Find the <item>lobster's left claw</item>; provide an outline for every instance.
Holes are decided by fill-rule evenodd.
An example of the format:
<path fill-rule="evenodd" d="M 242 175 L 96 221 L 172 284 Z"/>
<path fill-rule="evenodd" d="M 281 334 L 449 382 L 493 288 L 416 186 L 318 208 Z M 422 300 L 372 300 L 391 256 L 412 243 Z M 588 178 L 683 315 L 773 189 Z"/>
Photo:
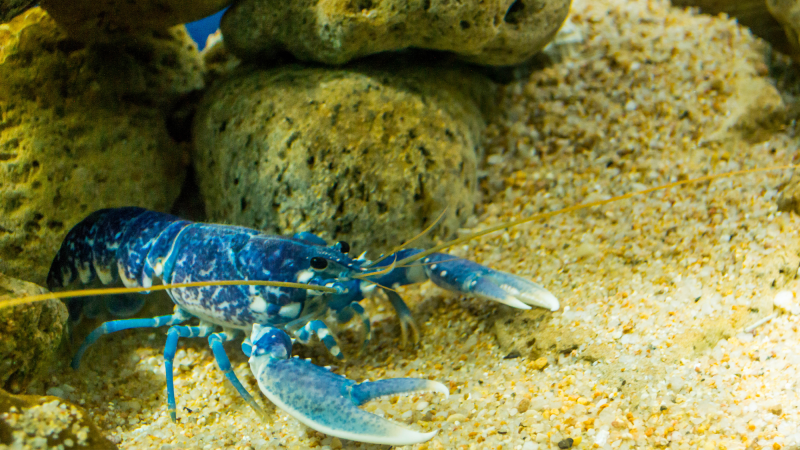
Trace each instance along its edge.
<path fill-rule="evenodd" d="M 532 306 L 540 307 L 555 311 L 560 307 L 559 302 L 554 295 L 538 284 L 524 278 L 504 272 L 494 270 L 474 262 L 442 254 L 434 254 L 430 256 L 431 263 L 424 268 L 431 281 L 446 289 L 474 295 L 499 302 L 520 309 L 528 309 Z"/>
<path fill-rule="evenodd" d="M 304 424 L 318 431 L 344 439 L 371 443 L 393 445 L 408 445 L 428 441 L 438 432 L 420 433 L 407 429 L 377 415 L 362 410 L 358 406 L 370 400 L 387 395 L 406 394 L 422 391 L 449 393 L 445 386 L 437 382 L 423 379 L 403 378 L 389 379 L 370 382 L 357 383 L 304 360 L 296 358 L 283 359 L 288 353 L 279 347 L 287 341 L 280 334 L 286 335 L 281 330 L 255 325 L 252 338 L 253 345 L 250 360 L 251 368 L 263 393 L 277 406 Z"/>

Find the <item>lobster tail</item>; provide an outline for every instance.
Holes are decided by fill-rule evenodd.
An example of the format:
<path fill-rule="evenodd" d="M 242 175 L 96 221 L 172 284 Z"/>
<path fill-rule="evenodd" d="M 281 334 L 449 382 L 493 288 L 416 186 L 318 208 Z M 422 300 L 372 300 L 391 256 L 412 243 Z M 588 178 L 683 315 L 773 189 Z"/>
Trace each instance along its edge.
<path fill-rule="evenodd" d="M 188 222 L 167 214 L 149 211 L 135 206 L 100 210 L 90 215 L 70 230 L 52 263 L 47 279 L 48 288 L 53 289 L 67 286 L 79 279 L 82 284 L 88 284 L 97 278 L 104 284 L 110 284 L 119 279 L 127 286 L 151 286 L 153 274 L 160 275 L 153 268 L 169 250 L 173 238 Z"/>
<path fill-rule="evenodd" d="M 67 286 L 80 278 L 81 284 L 90 284 L 95 278 L 99 278 L 103 284 L 110 284 L 114 279 L 110 264 L 116 262 L 116 251 L 119 246 L 119 238 L 127 223 L 147 211 L 141 208 L 121 208 L 119 209 L 105 209 L 94 212 L 70 230 L 62 244 L 60 249 L 53 261 L 47 279 L 48 288 L 52 289 Z"/>

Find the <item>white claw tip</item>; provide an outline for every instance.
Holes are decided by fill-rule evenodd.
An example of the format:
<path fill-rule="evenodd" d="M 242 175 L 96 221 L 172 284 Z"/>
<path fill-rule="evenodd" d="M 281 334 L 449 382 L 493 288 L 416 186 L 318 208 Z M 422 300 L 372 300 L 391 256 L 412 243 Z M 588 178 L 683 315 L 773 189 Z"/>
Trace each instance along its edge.
<path fill-rule="evenodd" d="M 551 293 L 545 289 L 541 289 L 535 293 L 532 297 L 535 297 L 529 301 L 528 304 L 541 307 L 547 309 L 551 311 L 556 311 L 560 308 L 560 304 L 557 298 Z"/>

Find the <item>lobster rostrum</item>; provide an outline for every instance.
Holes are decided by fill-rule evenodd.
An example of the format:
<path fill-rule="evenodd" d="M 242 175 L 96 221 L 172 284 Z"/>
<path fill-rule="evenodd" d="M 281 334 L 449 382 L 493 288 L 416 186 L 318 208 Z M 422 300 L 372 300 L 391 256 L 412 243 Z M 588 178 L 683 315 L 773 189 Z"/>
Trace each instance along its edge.
<path fill-rule="evenodd" d="M 482 297 L 524 310 L 536 305 L 554 311 L 560 307 L 556 298 L 541 286 L 526 279 L 446 254 L 405 248 L 374 262 L 349 256 L 349 245 L 341 241 L 331 245 L 312 233 L 298 233 L 291 237 L 272 236 L 244 227 L 189 222 L 170 215 L 133 207 L 98 210 L 71 229 L 52 263 L 47 279 L 50 290 L 66 287 L 77 280 L 86 285 L 96 279 L 106 285 L 120 280 L 127 287 L 151 288 L 156 278 L 167 284 L 225 280 L 259 280 L 282 283 L 299 283 L 309 288 L 268 285 L 219 285 L 168 289 L 168 293 L 175 305 L 173 314 L 144 319 L 136 318 L 108 321 L 88 335 L 71 362 L 76 370 L 87 348 L 105 334 L 125 329 L 169 326 L 164 352 L 169 414 L 176 420 L 176 404 L 173 383 L 173 363 L 179 337 L 206 337 L 219 368 L 247 403 L 260 413 L 260 407 L 236 377 L 222 344 L 244 333 L 243 349 L 262 393 L 278 407 L 315 430 L 345 439 L 381 444 L 402 445 L 424 442 L 437 433 L 417 433 L 359 408 L 363 403 L 382 396 L 432 390 L 448 395 L 448 389 L 440 383 L 424 379 L 398 378 L 359 383 L 291 355 L 293 338 L 307 345 L 315 334 L 335 358 L 343 358 L 342 351 L 322 318 L 332 313 L 338 323 L 345 323 L 358 316 L 365 330 L 365 345 L 370 338 L 370 321 L 359 302 L 383 289 L 398 315 L 404 340 L 409 332 L 418 337 L 409 308 L 392 288 L 428 280 L 447 290 Z M 68 301 L 71 315 L 81 314 L 80 302 Z M 132 308 L 120 303 L 117 312 L 129 313 Z M 194 317 L 200 320 L 198 325 L 183 325 Z M 407 264 L 421 258 L 418 264 Z"/>

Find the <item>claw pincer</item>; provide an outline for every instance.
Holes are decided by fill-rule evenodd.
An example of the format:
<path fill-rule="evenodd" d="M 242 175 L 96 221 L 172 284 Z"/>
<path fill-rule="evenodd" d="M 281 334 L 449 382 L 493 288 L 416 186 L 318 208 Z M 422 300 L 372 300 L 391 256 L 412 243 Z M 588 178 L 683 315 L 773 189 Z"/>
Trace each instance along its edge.
<path fill-rule="evenodd" d="M 427 441 L 437 433 L 420 433 L 403 428 L 388 420 L 360 409 L 360 405 L 378 397 L 424 391 L 432 391 L 450 394 L 445 386 L 437 382 L 423 379 L 399 378 L 360 383 L 350 380 L 300 358 L 291 358 L 291 342 L 286 334 L 281 330 L 256 324 L 251 337 L 250 366 L 261 390 L 271 402 L 304 424 L 318 431 L 346 439 L 380 444 L 405 445 Z"/>
<path fill-rule="evenodd" d="M 295 287 L 255 285 L 224 285 L 172 288 L 167 291 L 175 305 L 173 314 L 151 318 L 130 318 L 106 322 L 88 336 L 74 356 L 73 367 L 77 369 L 87 348 L 105 334 L 126 329 L 169 326 L 164 352 L 169 412 L 173 420 L 177 417 L 172 368 L 180 337 L 206 337 L 219 368 L 246 402 L 260 413 L 262 409 L 237 378 L 222 344 L 246 334 L 242 346 L 262 393 L 277 406 L 311 428 L 341 438 L 372 443 L 403 445 L 426 441 L 436 433 L 417 433 L 359 408 L 364 403 L 382 396 L 425 391 L 449 393 L 442 384 L 424 379 L 399 378 L 359 383 L 291 355 L 293 338 L 307 344 L 316 335 L 334 357 L 343 358 L 342 352 L 324 320 L 330 317 L 342 325 L 358 315 L 363 325 L 368 343 L 370 321 L 360 302 L 381 286 L 400 317 L 404 340 L 410 327 L 417 336 L 409 308 L 397 293 L 387 288 L 429 280 L 446 289 L 487 298 L 518 308 L 538 306 L 556 311 L 559 302 L 544 288 L 523 278 L 497 271 L 467 260 L 440 253 L 427 254 L 420 263 L 395 265 L 396 260 L 409 260 L 422 250 L 405 249 L 376 262 L 348 257 L 349 247 L 344 241 L 328 246 L 323 239 L 306 232 L 289 237 L 272 236 L 244 227 L 196 223 L 139 208 L 121 208 L 96 211 L 69 231 L 49 271 L 48 284 L 51 289 L 64 287 L 77 280 L 86 285 L 96 279 L 105 284 L 120 282 L 128 287 L 151 287 L 156 277 L 166 284 L 224 280 L 286 282 L 328 287 L 331 293 Z M 134 307 L 115 304 L 111 312 L 128 314 Z M 74 316 L 84 312 L 79 304 L 72 302 L 69 310 Z M 191 320 L 198 320 L 197 325 L 185 325 Z"/>

